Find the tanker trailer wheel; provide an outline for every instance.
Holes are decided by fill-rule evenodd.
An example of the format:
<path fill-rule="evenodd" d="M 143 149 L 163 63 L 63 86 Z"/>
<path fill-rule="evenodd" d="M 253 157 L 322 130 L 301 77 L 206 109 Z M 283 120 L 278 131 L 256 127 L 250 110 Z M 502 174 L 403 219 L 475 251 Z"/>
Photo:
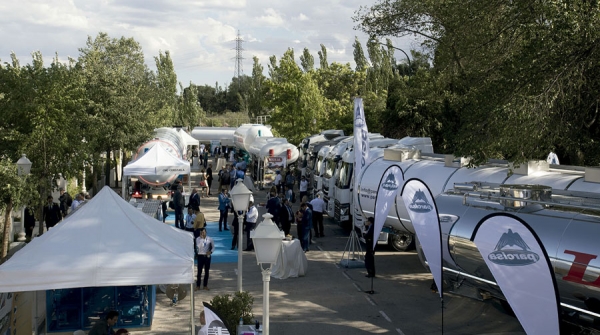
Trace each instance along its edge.
<path fill-rule="evenodd" d="M 389 243 L 395 251 L 406 251 L 411 250 L 414 246 L 414 239 L 412 234 L 399 232 L 394 234 L 390 234 L 390 239 Z"/>

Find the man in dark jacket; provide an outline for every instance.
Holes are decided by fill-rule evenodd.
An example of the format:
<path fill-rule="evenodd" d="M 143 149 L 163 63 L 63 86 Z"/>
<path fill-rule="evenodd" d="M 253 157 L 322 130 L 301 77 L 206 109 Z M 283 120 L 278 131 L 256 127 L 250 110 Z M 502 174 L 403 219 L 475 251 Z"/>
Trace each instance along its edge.
<path fill-rule="evenodd" d="M 196 188 L 194 188 L 191 193 L 189 202 L 188 206 L 195 212 L 200 210 L 200 196 L 198 193 Z"/>
<path fill-rule="evenodd" d="M 49 229 L 53 227 L 62 220 L 62 214 L 60 208 L 58 204 L 53 202 L 53 198 L 50 194 L 47 198 L 47 203 L 44 207 L 43 214 L 43 220 L 46 224 L 46 228 Z"/>
<path fill-rule="evenodd" d="M 116 311 L 109 311 L 106 316 L 104 320 L 98 320 L 94 325 L 90 331 L 88 335 L 110 335 L 115 334 L 115 331 L 111 328 L 117 324 L 119 313 Z"/>
<path fill-rule="evenodd" d="M 282 205 L 279 211 L 279 218 L 281 226 L 283 231 L 286 236 L 290 233 L 291 225 L 292 222 L 294 222 L 294 214 L 293 210 L 292 210 L 289 202 L 288 199 L 284 199 L 283 202 L 283 207 Z"/>
<path fill-rule="evenodd" d="M 279 215 L 279 211 L 281 207 L 281 204 L 280 199 L 275 192 L 271 192 L 269 200 L 267 201 L 266 206 L 267 212 L 273 216 L 273 220 L 279 228 L 280 224 Z"/>
<path fill-rule="evenodd" d="M 301 233 L 302 231 L 302 236 L 300 240 L 304 251 L 306 252 L 309 251 L 310 236 L 312 225 L 312 211 L 309 207 L 307 203 L 301 203 L 301 211 L 303 212 L 302 217 L 302 228 Z"/>
<path fill-rule="evenodd" d="M 183 218 L 183 212 L 185 205 L 185 199 L 182 193 L 183 189 L 182 185 L 179 184 L 176 191 L 175 192 L 173 197 L 175 216 L 175 227 L 182 229 L 185 229 L 185 224 Z"/>

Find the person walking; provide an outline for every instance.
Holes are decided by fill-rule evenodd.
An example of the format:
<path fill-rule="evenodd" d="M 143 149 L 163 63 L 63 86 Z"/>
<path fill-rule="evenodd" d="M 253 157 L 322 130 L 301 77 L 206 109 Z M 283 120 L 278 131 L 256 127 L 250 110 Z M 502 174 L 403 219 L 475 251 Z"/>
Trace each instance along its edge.
<path fill-rule="evenodd" d="M 270 192 L 270 197 L 267 202 L 266 205 L 267 212 L 273 216 L 273 220 L 278 227 L 280 227 L 279 213 L 281 206 L 280 198 L 274 192 Z"/>
<path fill-rule="evenodd" d="M 219 200 L 219 204 L 218 208 L 220 212 L 219 223 L 218 221 L 219 231 L 225 230 L 229 230 L 227 227 L 227 218 L 231 200 L 230 199 L 227 193 L 229 193 L 228 192 L 227 188 L 223 188 L 220 193 L 218 198 Z"/>
<path fill-rule="evenodd" d="M 294 220 L 294 216 L 293 211 L 289 202 L 288 199 L 284 199 L 283 202 L 283 206 L 281 207 L 279 215 L 280 215 L 280 221 L 282 229 L 285 235 L 285 236 L 289 235 L 291 227 L 291 224 Z"/>
<path fill-rule="evenodd" d="M 312 205 L 313 219 L 314 229 L 315 233 L 314 237 L 324 237 L 323 212 L 325 208 L 325 204 L 322 198 L 322 193 L 318 191 L 317 197 L 313 199 L 310 203 Z"/>
<path fill-rule="evenodd" d="M 192 209 L 194 211 L 198 211 L 200 207 L 200 196 L 196 188 L 193 188 L 188 205 L 188 207 Z"/>
<path fill-rule="evenodd" d="M 253 251 L 254 247 L 250 236 L 250 232 L 255 228 L 256 223 L 258 219 L 258 210 L 254 204 L 254 200 L 251 196 L 251 200 L 249 202 L 249 208 L 246 215 L 245 229 L 246 235 L 246 249 L 243 251 Z"/>
<path fill-rule="evenodd" d="M 182 185 L 179 184 L 174 194 L 173 199 L 175 215 L 175 227 L 182 229 L 184 229 L 185 225 L 183 216 L 183 210 L 185 206 L 185 199 L 182 193 L 183 189 Z"/>
<path fill-rule="evenodd" d="M 68 211 L 71 205 L 72 205 L 73 199 L 69 193 L 65 191 L 65 189 L 61 187 L 60 190 L 59 204 L 61 212 L 63 217 L 67 217 Z"/>
<path fill-rule="evenodd" d="M 231 250 L 234 250 L 238 243 L 238 241 L 240 230 L 239 220 L 238 216 L 244 213 L 242 211 L 238 211 L 237 215 L 234 215 L 234 217 L 231 226 L 233 227 L 233 231 L 232 244 Z M 244 217 L 244 222 L 245 220 L 245 215 Z"/>
<path fill-rule="evenodd" d="M 188 207 L 188 212 L 186 217 L 185 230 L 193 233 L 194 231 L 194 222 L 196 217 L 195 212 L 191 207 Z"/>
<path fill-rule="evenodd" d="M 165 223 L 167 215 L 167 200 L 163 201 L 162 196 L 158 196 L 157 199 L 158 200 L 160 201 L 160 205 L 162 210 L 162 222 Z"/>
<path fill-rule="evenodd" d="M 366 220 L 365 227 L 366 232 L 365 237 L 366 248 L 365 259 L 365 265 L 367 272 L 366 277 L 370 278 L 375 276 L 374 253 L 374 248 L 373 244 L 374 238 L 374 217 L 370 217 Z"/>
<path fill-rule="evenodd" d="M 302 234 L 301 243 L 304 251 L 307 252 L 309 251 L 310 235 L 312 224 L 312 212 L 307 203 L 305 202 L 301 204 L 302 216 L 302 228 L 301 232 Z"/>
<path fill-rule="evenodd" d="M 203 287 L 204 290 L 209 290 L 208 285 L 209 274 L 211 262 L 211 256 L 215 249 L 215 245 L 213 239 L 207 235 L 206 228 L 200 232 L 200 236 L 196 240 L 197 251 L 198 259 L 198 266 L 196 286 L 195 291 L 200 289 L 201 280 L 202 281 Z M 204 270 L 204 280 L 202 280 L 202 273 Z"/>
<path fill-rule="evenodd" d="M 62 220 L 62 214 L 60 208 L 58 204 L 53 202 L 53 198 L 50 194 L 47 198 L 47 203 L 44 207 L 43 214 L 43 221 L 45 222 L 47 230 L 53 227 Z"/>
<path fill-rule="evenodd" d="M 305 195 L 306 196 L 307 196 L 308 184 L 308 182 L 305 176 L 302 176 L 301 179 L 299 186 L 299 193 L 300 199 L 303 199 Z"/>
<path fill-rule="evenodd" d="M 206 170 L 206 179 L 208 187 L 208 196 L 210 196 L 212 195 L 211 190 L 213 178 L 213 175 L 212 164 L 209 164 L 207 169 Z"/>

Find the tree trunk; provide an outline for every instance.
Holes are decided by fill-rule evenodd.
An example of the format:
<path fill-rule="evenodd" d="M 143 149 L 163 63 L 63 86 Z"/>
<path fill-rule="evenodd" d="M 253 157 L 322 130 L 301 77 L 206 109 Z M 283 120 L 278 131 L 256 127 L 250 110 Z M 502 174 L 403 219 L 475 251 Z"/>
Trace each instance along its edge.
<path fill-rule="evenodd" d="M 45 179 L 44 177 L 43 180 L 44 184 L 40 187 L 40 195 L 42 199 L 41 198 L 40 204 L 38 208 L 39 212 L 38 211 L 39 217 L 38 236 L 42 236 L 44 228 L 44 224 L 43 209 L 46 203 L 46 195 L 47 197 Z"/>
<path fill-rule="evenodd" d="M 10 228 L 11 222 L 10 218 L 12 210 L 13 204 L 11 199 L 8 204 L 5 211 L 4 224 L 3 243 L 2 254 L 2 258 L 5 258 L 7 256 L 9 248 Z"/>
<path fill-rule="evenodd" d="M 109 186 L 110 188 L 110 172 L 111 152 L 110 148 L 107 148 L 106 154 L 105 167 L 105 185 Z"/>

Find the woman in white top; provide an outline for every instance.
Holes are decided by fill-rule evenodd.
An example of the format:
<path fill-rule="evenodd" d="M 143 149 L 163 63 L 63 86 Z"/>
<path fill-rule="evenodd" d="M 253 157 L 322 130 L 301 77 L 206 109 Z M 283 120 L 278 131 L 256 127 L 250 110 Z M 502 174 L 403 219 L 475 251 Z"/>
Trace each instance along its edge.
<path fill-rule="evenodd" d="M 202 270 L 204 269 L 205 274 L 203 284 L 203 290 L 210 290 L 207 286 L 211 261 L 211 256 L 214 250 L 215 246 L 214 242 L 212 238 L 207 236 L 206 229 L 200 231 L 200 236 L 196 240 L 197 251 L 198 257 L 198 268 L 196 286 L 196 290 L 200 290 L 200 284 L 202 277 Z"/>

